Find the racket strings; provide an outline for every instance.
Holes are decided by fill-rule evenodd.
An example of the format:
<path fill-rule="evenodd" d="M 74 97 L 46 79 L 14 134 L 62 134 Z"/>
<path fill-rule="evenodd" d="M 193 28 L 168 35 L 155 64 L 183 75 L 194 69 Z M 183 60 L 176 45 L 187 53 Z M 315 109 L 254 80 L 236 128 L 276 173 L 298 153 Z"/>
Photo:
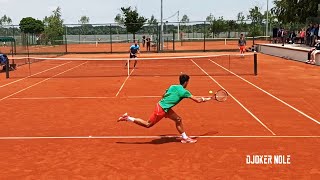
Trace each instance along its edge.
<path fill-rule="evenodd" d="M 228 96 L 227 92 L 223 90 L 220 90 L 216 92 L 215 97 L 217 101 L 225 101 L 226 100 Z"/>

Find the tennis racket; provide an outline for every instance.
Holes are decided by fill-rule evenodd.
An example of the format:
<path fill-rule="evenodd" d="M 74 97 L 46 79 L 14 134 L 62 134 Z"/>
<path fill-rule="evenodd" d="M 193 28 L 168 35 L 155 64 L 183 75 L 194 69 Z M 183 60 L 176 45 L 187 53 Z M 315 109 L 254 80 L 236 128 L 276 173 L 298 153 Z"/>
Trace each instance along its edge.
<path fill-rule="evenodd" d="M 227 100 L 228 96 L 227 90 L 226 92 L 224 89 L 221 89 L 217 91 L 216 90 L 215 94 L 210 98 L 213 99 L 219 102 L 223 102 Z"/>

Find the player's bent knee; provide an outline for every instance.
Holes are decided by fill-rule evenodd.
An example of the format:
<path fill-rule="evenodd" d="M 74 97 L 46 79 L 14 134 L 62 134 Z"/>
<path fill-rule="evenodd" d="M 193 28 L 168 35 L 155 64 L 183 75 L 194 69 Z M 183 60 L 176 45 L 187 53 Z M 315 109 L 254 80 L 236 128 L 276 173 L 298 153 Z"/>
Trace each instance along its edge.
<path fill-rule="evenodd" d="M 145 127 L 148 128 L 152 128 L 150 127 L 154 126 L 154 123 L 150 122 L 148 122 Z"/>

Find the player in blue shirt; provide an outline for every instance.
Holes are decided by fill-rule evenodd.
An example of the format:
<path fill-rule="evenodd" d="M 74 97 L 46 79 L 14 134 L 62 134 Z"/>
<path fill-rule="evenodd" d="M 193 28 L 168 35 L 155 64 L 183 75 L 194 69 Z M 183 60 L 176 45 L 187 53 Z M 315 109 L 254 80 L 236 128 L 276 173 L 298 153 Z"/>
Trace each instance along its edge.
<path fill-rule="evenodd" d="M 140 47 L 137 42 L 136 40 L 135 43 L 136 44 L 131 45 L 129 52 L 130 52 L 130 60 L 133 58 L 137 58 L 137 53 L 141 54 L 140 53 Z M 138 60 L 135 60 L 134 67 L 136 67 L 137 61 Z M 126 65 L 124 66 L 127 66 L 127 62 Z M 130 61 L 128 62 L 130 63 Z M 130 64 L 128 65 L 130 66 Z"/>

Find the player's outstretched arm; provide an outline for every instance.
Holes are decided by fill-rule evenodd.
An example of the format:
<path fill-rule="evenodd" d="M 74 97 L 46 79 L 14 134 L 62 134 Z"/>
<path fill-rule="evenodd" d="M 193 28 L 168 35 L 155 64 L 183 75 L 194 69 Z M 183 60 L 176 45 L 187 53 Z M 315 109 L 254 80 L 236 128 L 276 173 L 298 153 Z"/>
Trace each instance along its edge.
<path fill-rule="evenodd" d="M 200 103 L 205 102 L 211 100 L 211 97 L 198 97 L 192 96 L 189 98 L 198 103 Z"/>

